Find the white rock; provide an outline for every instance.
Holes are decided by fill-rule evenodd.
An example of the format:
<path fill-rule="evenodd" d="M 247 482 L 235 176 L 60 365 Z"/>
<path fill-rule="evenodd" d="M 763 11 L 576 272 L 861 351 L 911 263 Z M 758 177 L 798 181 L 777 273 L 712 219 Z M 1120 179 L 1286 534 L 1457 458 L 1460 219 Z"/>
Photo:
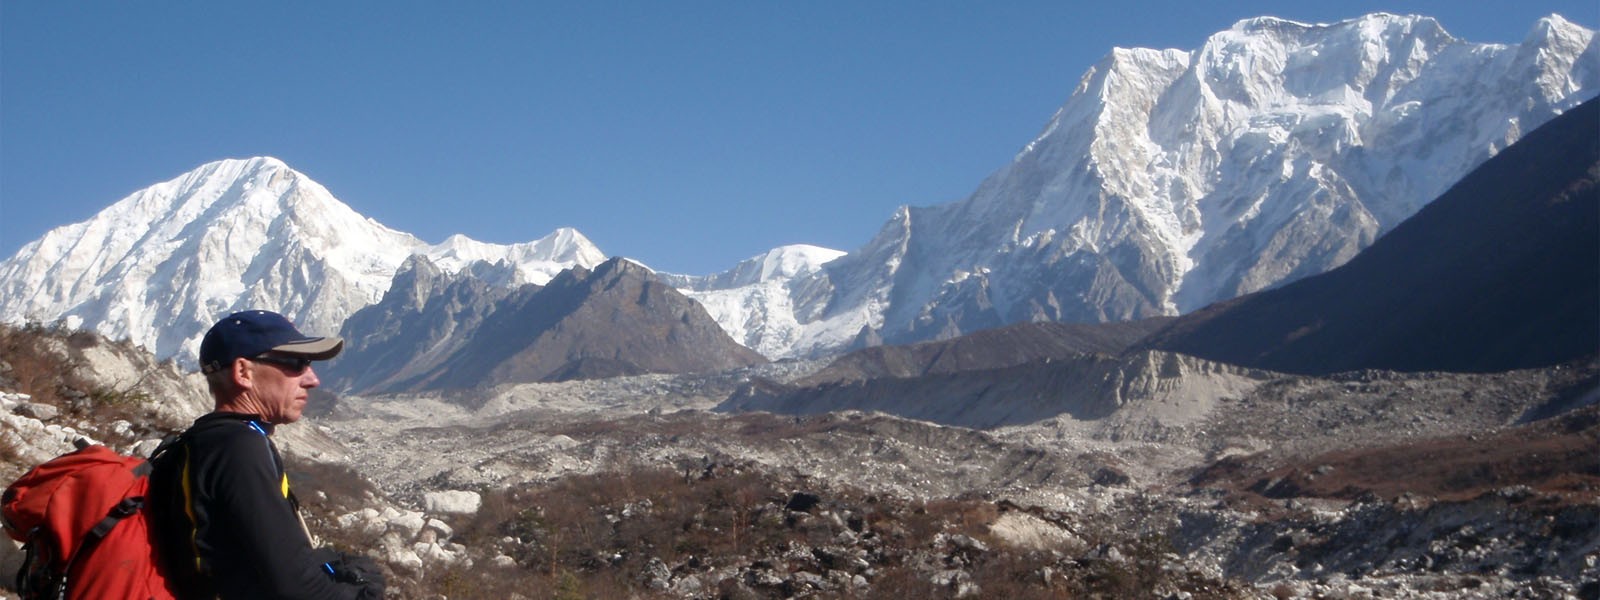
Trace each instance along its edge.
<path fill-rule="evenodd" d="M 59 409 L 52 405 L 40 403 L 27 402 L 20 404 L 13 409 L 13 413 L 26 417 L 36 419 L 40 421 L 49 421 L 59 417 Z"/>
<path fill-rule="evenodd" d="M 438 519 L 428 519 L 423 530 L 435 532 L 441 539 L 447 539 L 453 536 L 453 529 L 449 525 Z"/>
<path fill-rule="evenodd" d="M 476 514 L 481 505 L 481 497 L 478 493 L 469 491 L 447 490 L 448 491 L 429 492 L 424 495 L 424 504 L 426 512 L 436 514 L 448 514 L 469 515 Z"/>
<path fill-rule="evenodd" d="M 360 523 L 364 523 L 360 513 L 346 513 L 335 518 L 335 521 L 339 528 L 344 529 L 349 529 Z"/>
<path fill-rule="evenodd" d="M 406 511 L 388 521 L 389 531 L 398 533 L 402 539 L 415 539 L 425 525 L 425 518 L 422 512 Z"/>
<path fill-rule="evenodd" d="M 458 556 L 437 543 L 419 543 L 412 546 L 412 550 L 425 562 L 445 563 L 447 564 L 457 562 Z"/>
<path fill-rule="evenodd" d="M 422 560 L 416 553 L 411 550 L 402 548 L 390 549 L 385 558 L 385 562 L 399 570 L 412 574 L 419 572 L 423 564 Z"/>
<path fill-rule="evenodd" d="M 360 521 L 362 532 L 367 535 L 382 535 L 388 530 L 388 526 L 385 521 L 373 510 L 374 514 L 370 516 L 363 515 L 364 518 Z"/>

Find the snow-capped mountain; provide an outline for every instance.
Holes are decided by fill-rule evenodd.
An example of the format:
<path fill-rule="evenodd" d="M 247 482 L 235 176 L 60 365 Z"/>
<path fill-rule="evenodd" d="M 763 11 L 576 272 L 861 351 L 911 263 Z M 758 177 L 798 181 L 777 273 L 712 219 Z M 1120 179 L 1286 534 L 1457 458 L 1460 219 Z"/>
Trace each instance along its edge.
<path fill-rule="evenodd" d="M 456 272 L 478 261 L 511 265 L 515 280 L 542 284 L 567 267 L 600 265 L 606 257 L 575 229 L 561 229 L 535 242 L 512 245 L 483 244 L 457 235 L 435 246 L 359 215 L 311 179 L 273 158 L 214 161 L 172 180 L 138 191 L 84 222 L 57 228 L 0 264 L 0 321 L 64 322 L 70 327 L 92 329 L 113 338 L 125 338 L 151 349 L 158 356 L 192 364 L 205 329 L 221 315 L 249 307 L 276 307 L 308 332 L 334 333 L 351 313 L 380 299 L 404 260 L 421 253 L 445 271 Z"/>
<path fill-rule="evenodd" d="M 1600 100 L 1585 102 L 1522 137 L 1341 267 L 1276 288 L 1213 305 L 1179 317 L 1137 345 L 1246 367 L 1319 375 L 1365 369 L 1413 371 L 1498 372 L 1571 363 L 1596 354 L 1600 317 L 1600 271 L 1595 250 L 1600 249 Z"/>
<path fill-rule="evenodd" d="M 782 247 L 711 276 L 662 275 L 701 305 L 735 340 L 771 358 L 820 355 L 856 345 L 933 339 L 1024 321 L 1100 322 L 1173 314 L 1323 272 L 1340 265 L 1524 133 L 1600 92 L 1600 51 L 1593 32 L 1553 15 L 1538 22 L 1519 45 L 1478 44 L 1451 37 L 1433 18 L 1376 14 L 1334 24 L 1306 24 L 1265 17 L 1243 21 L 1194 50 L 1115 49 L 1090 69 L 1041 133 L 962 202 L 897 209 L 873 239 L 849 254 L 807 246 Z M 252 306 L 276 306 L 311 332 L 335 332 L 354 311 L 379 301 L 408 257 L 418 253 L 447 274 L 468 271 L 501 286 L 546 282 L 567 266 L 595 267 L 606 257 L 575 230 L 563 229 L 535 242 L 504 247 L 456 236 L 434 246 L 356 214 L 319 185 L 273 158 L 219 161 L 127 197 L 88 221 L 53 230 L 0 265 L 0 321 L 64 322 L 142 344 L 162 356 L 191 362 L 204 328 L 221 313 Z"/>
<path fill-rule="evenodd" d="M 793 280 L 761 282 L 763 293 L 744 296 L 712 312 L 736 338 L 772 357 L 813 355 L 847 346 L 871 328 L 889 342 L 917 341 L 1023 321 L 1112 321 L 1185 312 L 1221 300 L 1323 272 L 1340 265 L 1524 133 L 1600 92 L 1600 51 L 1593 32 L 1554 15 L 1538 21 L 1519 45 L 1478 44 L 1451 37 L 1434 18 L 1375 14 L 1334 24 L 1307 24 L 1272 18 L 1249 19 L 1213 36 L 1198 50 L 1115 49 L 1089 71 L 1037 138 L 963 201 L 928 207 L 901 207 L 866 246 Z M 703 301 L 738 297 L 735 290 L 687 281 Z"/>
<path fill-rule="evenodd" d="M 825 299 L 827 287 L 817 286 L 823 265 L 845 254 L 841 251 L 806 245 L 791 245 L 777 248 L 741 262 L 733 268 L 720 274 L 698 277 L 661 273 L 661 278 L 704 306 L 707 311 L 730 336 L 766 356 L 786 356 L 798 340 L 793 335 L 803 330 L 802 320 L 815 320 L 817 315 L 805 312 L 805 307 L 816 307 L 818 300 Z"/>

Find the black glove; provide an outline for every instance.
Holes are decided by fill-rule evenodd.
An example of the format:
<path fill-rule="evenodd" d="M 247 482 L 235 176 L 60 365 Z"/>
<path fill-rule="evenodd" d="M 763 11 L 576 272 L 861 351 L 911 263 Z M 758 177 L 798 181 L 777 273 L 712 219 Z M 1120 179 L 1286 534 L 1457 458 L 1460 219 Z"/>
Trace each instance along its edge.
<path fill-rule="evenodd" d="M 325 569 L 336 582 L 358 586 L 362 589 L 357 597 L 363 600 L 378 600 L 383 598 L 385 589 L 385 578 L 382 570 L 372 558 L 364 555 L 341 552 L 333 552 L 334 558 L 325 562 Z"/>

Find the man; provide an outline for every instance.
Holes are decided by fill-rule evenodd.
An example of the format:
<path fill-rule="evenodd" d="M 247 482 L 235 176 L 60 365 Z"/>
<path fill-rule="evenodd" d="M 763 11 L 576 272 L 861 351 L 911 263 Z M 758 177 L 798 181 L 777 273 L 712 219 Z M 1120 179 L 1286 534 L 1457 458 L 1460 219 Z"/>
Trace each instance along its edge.
<path fill-rule="evenodd" d="M 254 310 L 232 314 L 216 323 L 203 338 L 198 359 L 215 402 L 214 411 L 200 418 L 168 449 L 153 459 L 150 493 L 153 536 L 173 590 L 179 598 L 223 598 L 366 599 L 383 597 L 382 574 L 369 559 L 312 548 L 279 454 L 270 437 L 275 427 L 300 420 L 310 390 L 320 383 L 310 363 L 330 359 L 342 351 L 342 338 L 305 336 L 284 317 L 273 312 Z"/>

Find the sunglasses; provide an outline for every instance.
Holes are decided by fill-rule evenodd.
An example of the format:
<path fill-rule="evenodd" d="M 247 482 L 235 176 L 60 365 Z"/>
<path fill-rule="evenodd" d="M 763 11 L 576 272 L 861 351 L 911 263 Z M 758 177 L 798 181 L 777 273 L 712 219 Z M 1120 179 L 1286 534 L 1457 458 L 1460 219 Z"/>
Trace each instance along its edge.
<path fill-rule="evenodd" d="M 284 369 L 285 373 L 292 376 L 297 376 L 303 374 L 310 366 L 313 360 L 302 357 L 290 357 L 266 355 L 251 357 L 246 359 L 253 362 L 271 364 Z"/>

